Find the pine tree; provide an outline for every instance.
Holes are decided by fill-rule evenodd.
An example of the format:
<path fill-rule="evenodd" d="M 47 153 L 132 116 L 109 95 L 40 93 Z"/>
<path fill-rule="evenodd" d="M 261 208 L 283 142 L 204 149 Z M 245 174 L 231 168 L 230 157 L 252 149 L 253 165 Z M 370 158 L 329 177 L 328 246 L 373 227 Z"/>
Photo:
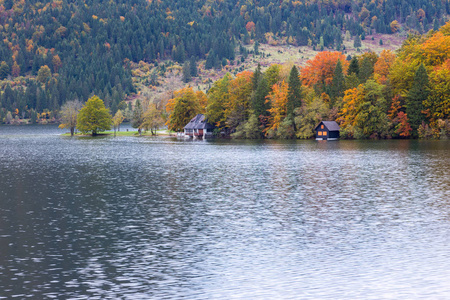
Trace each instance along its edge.
<path fill-rule="evenodd" d="M 187 60 L 183 65 L 182 72 L 182 81 L 185 83 L 187 83 L 191 81 L 191 75 L 190 64 Z"/>
<path fill-rule="evenodd" d="M 2 80 L 4 79 L 9 75 L 10 69 L 8 65 L 5 61 L 2 61 L 0 65 L 0 80 Z"/>
<path fill-rule="evenodd" d="M 361 83 L 365 83 L 373 74 L 374 70 L 374 66 L 371 61 L 369 57 L 364 57 L 361 62 L 361 65 L 359 71 L 359 78 Z"/>
<path fill-rule="evenodd" d="M 359 64 L 358 59 L 355 55 L 350 61 L 350 64 L 347 73 L 347 75 L 354 74 L 359 75 Z"/>
<path fill-rule="evenodd" d="M 361 40 L 359 35 L 356 35 L 355 39 L 354 40 L 354 48 L 360 48 L 361 46 Z"/>
<path fill-rule="evenodd" d="M 290 73 L 288 80 L 288 85 L 287 108 L 287 116 L 290 116 L 293 120 L 293 116 L 295 108 L 300 107 L 302 103 L 301 98 L 301 82 L 299 77 L 299 73 L 297 67 L 294 65 L 291 70 Z"/>
<path fill-rule="evenodd" d="M 190 75 L 193 77 L 197 77 L 198 75 L 197 67 L 195 58 L 196 57 L 192 56 L 189 63 L 190 71 Z"/>
<path fill-rule="evenodd" d="M 345 88 L 345 82 L 343 73 L 341 60 L 338 60 L 334 73 L 333 78 L 331 85 L 331 95 L 330 95 L 333 102 L 333 105 L 336 98 L 341 97 L 343 96 L 343 92 Z"/>
<path fill-rule="evenodd" d="M 412 87 L 409 91 L 406 100 L 406 113 L 412 129 L 412 137 L 417 138 L 419 133 L 417 131 L 422 122 L 425 119 L 422 111 L 424 108 L 423 101 L 427 99 L 429 92 L 428 85 L 429 81 L 427 71 L 422 63 L 417 69 L 415 73 Z"/>
<path fill-rule="evenodd" d="M 252 90 L 255 91 L 257 89 L 259 81 L 260 81 L 262 73 L 261 72 L 261 65 L 258 63 L 257 67 L 253 74 L 252 79 Z"/>
<path fill-rule="evenodd" d="M 267 96 L 269 92 L 269 88 L 267 82 L 267 81 L 264 76 L 261 76 L 256 89 L 252 94 L 251 99 L 251 106 L 254 113 L 258 120 L 260 116 L 266 116 L 268 115 L 269 103 L 266 103 L 266 96 Z"/>

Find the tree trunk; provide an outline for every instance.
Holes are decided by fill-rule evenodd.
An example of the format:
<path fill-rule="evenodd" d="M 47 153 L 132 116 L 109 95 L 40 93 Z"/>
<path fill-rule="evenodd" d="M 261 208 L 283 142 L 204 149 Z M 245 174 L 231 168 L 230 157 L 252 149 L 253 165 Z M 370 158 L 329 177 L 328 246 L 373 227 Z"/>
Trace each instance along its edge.
<path fill-rule="evenodd" d="M 74 136 L 74 131 L 75 127 L 72 127 L 70 128 L 71 132 L 71 136 Z"/>

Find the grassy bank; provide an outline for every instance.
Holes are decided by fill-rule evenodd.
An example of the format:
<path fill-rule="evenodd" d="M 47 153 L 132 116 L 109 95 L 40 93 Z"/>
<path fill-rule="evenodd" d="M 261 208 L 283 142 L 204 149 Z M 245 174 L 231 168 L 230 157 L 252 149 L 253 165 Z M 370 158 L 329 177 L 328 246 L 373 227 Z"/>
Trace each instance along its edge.
<path fill-rule="evenodd" d="M 133 136 L 137 137 L 141 136 L 176 136 L 176 132 L 171 131 L 167 130 L 157 130 L 156 135 L 152 135 L 150 131 L 142 131 L 141 135 L 139 135 L 138 131 L 116 131 L 116 136 Z M 101 136 L 110 135 L 114 136 L 114 131 L 107 131 L 97 134 Z M 75 136 L 91 136 L 80 133 L 76 133 Z M 70 136 L 70 132 L 62 134 L 62 136 Z"/>

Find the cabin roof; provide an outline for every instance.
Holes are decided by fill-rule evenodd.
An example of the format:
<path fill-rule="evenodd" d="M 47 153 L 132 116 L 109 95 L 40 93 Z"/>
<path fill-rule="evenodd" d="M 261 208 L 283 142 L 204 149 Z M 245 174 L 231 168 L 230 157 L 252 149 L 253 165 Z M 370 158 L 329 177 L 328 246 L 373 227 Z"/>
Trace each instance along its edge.
<path fill-rule="evenodd" d="M 215 126 L 209 123 L 203 114 L 199 114 L 192 118 L 191 121 L 183 128 L 186 129 L 213 129 L 216 127 Z"/>
<path fill-rule="evenodd" d="M 315 130 L 317 130 L 322 123 L 329 131 L 338 131 L 340 130 L 340 126 L 334 121 L 322 121 L 316 126 Z"/>

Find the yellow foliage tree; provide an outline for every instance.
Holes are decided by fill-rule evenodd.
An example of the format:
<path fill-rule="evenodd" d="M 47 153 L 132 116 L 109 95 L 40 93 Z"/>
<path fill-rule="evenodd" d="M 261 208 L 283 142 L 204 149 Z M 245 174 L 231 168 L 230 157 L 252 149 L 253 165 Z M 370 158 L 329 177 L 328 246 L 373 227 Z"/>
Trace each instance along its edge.
<path fill-rule="evenodd" d="M 270 112 L 270 116 L 268 122 L 269 126 L 265 129 L 265 133 L 270 130 L 275 131 L 278 129 L 285 118 L 287 113 L 288 91 L 288 82 L 283 81 L 279 84 L 275 84 L 272 88 L 272 90 L 267 97 L 266 102 L 271 102 L 271 107 L 268 111 Z"/>

